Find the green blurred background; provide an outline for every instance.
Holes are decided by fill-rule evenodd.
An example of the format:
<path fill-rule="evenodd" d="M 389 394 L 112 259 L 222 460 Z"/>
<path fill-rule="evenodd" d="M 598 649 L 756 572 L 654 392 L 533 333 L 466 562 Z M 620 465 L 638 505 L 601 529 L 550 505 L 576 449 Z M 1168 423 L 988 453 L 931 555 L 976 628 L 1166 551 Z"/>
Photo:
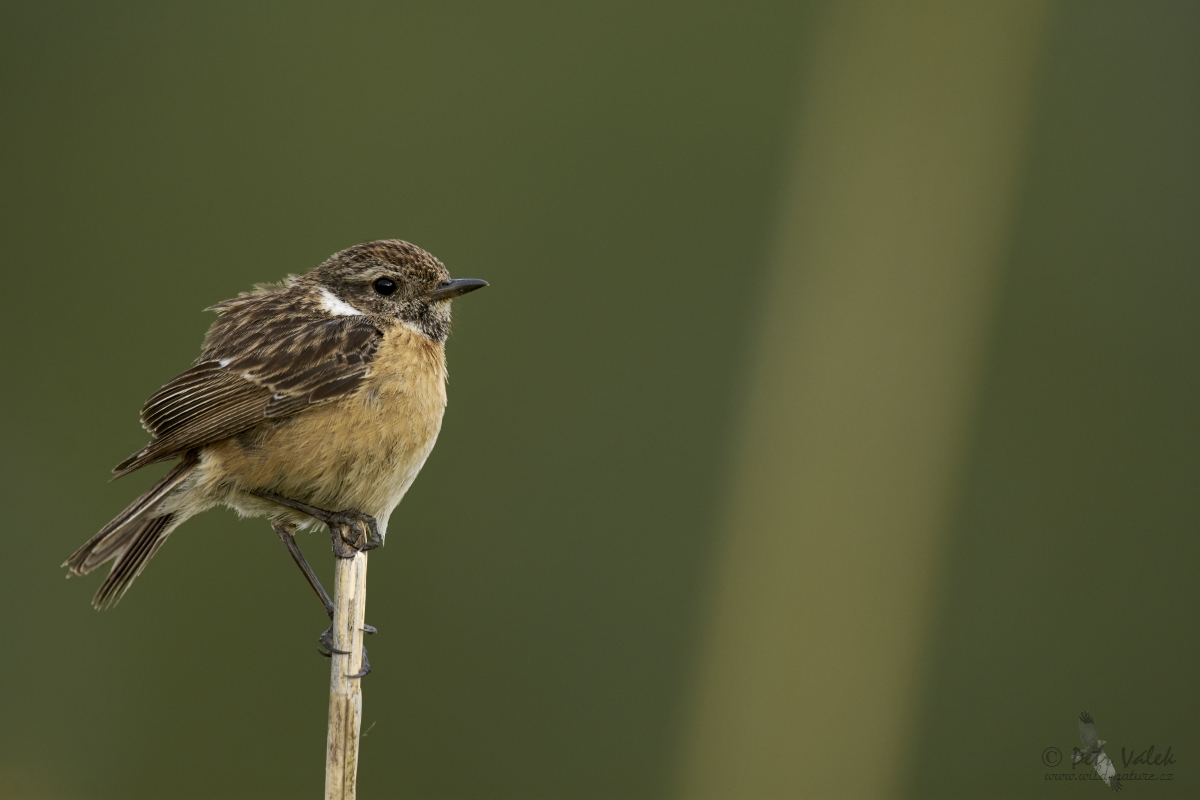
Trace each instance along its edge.
<path fill-rule="evenodd" d="M 456 303 L 449 406 L 439 444 L 372 558 L 368 617 L 374 625 L 359 783 L 362 797 L 463 798 L 1084 796 L 1102 785 L 1046 781 L 1042 750 L 1076 745 L 1075 715 L 1090 707 L 1110 748 L 1174 747 L 1173 782 L 1132 786 L 1149 797 L 1199 794 L 1200 432 L 1200 9 L 1184 2 L 874 3 L 6 4 L 0 12 L 3 207 L 6 545 L 0 569 L 0 798 L 316 797 L 322 784 L 328 662 L 314 654 L 324 615 L 266 523 L 212 511 L 181 528 L 114 612 L 89 607 L 99 575 L 65 582 L 58 564 L 156 476 L 106 483 L 110 467 L 145 443 L 136 413 L 145 397 L 196 357 L 211 304 L 369 238 L 402 237 L 435 252 L 457 276 L 488 278 L 492 288 Z M 301 542 L 324 577 L 332 572 L 324 537 Z"/>

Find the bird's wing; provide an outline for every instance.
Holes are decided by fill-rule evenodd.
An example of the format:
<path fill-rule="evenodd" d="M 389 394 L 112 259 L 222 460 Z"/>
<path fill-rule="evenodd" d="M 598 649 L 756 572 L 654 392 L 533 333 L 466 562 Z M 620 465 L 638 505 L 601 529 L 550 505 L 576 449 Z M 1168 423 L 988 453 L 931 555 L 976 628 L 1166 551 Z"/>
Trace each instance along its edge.
<path fill-rule="evenodd" d="M 113 469 L 120 476 L 151 463 L 172 458 L 188 450 L 235 435 L 267 419 L 294 414 L 310 406 L 336 400 L 353 392 L 368 375 L 383 334 L 364 316 L 346 316 L 305 319 L 279 314 L 239 326 L 237 319 L 218 319 L 208 337 L 200 362 L 175 378 L 150 397 L 142 411 L 142 424 L 155 438 L 143 449 Z"/>
<path fill-rule="evenodd" d="M 1094 763 L 1094 767 L 1098 774 L 1110 788 L 1115 791 L 1119 791 L 1121 787 L 1120 781 L 1118 777 L 1112 761 L 1102 749 L 1096 756 Z"/>
<path fill-rule="evenodd" d="M 1083 711 L 1079 718 L 1079 733 L 1084 746 L 1085 751 L 1090 749 L 1100 740 L 1097 731 L 1094 721 L 1089 712 Z"/>

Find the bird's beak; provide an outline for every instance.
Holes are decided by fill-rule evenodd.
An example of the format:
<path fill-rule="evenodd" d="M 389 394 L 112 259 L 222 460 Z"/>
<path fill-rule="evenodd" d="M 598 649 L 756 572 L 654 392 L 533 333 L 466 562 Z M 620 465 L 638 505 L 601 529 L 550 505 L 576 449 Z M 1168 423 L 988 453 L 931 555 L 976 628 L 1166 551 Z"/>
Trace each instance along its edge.
<path fill-rule="evenodd" d="M 442 282 L 432 291 L 425 295 L 425 299 L 431 302 L 450 299 L 489 285 L 486 281 L 479 279 L 450 279 Z"/>

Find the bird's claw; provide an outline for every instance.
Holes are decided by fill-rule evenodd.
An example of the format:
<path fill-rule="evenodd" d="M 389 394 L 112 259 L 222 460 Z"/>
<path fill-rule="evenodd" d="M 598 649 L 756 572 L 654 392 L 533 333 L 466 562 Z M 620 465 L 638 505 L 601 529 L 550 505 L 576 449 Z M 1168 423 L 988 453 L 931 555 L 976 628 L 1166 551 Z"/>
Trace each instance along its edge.
<path fill-rule="evenodd" d="M 332 512 L 264 490 L 255 490 L 252 494 L 306 514 L 330 527 L 334 553 L 340 558 L 350 558 L 358 553 L 374 549 L 382 545 L 382 536 L 379 532 L 377 522 L 374 517 L 352 509 L 339 512 Z M 354 529 L 356 535 L 350 539 L 342 530 Z"/>
<path fill-rule="evenodd" d="M 334 641 L 333 626 L 331 625 L 319 638 L 319 644 L 327 651 L 322 655 L 330 656 L 335 653 L 344 655 L 349 653 L 349 651 L 344 651 L 339 649 L 334 646 Z"/>
<path fill-rule="evenodd" d="M 340 558 L 352 558 L 359 553 L 375 549 L 382 544 L 382 537 L 378 529 L 377 522 L 374 517 L 352 510 L 329 513 L 329 520 L 322 520 L 330 527 L 334 555 Z"/>
<path fill-rule="evenodd" d="M 360 670 L 357 674 L 350 675 L 345 676 L 352 679 L 359 679 L 364 677 L 371 672 L 371 666 L 368 658 L 366 646 L 364 646 L 362 652 L 362 665 Z"/>
<path fill-rule="evenodd" d="M 332 624 L 319 638 L 319 644 L 325 649 L 317 651 L 324 657 L 331 658 L 333 654 L 347 655 L 350 651 L 345 651 L 335 648 Z M 369 661 L 366 646 L 362 650 L 362 666 L 359 673 L 345 676 L 352 679 L 364 677 L 371 672 L 371 666 Z M 377 629 L 369 625 L 365 625 L 362 629 L 365 634 L 376 634 Z"/>

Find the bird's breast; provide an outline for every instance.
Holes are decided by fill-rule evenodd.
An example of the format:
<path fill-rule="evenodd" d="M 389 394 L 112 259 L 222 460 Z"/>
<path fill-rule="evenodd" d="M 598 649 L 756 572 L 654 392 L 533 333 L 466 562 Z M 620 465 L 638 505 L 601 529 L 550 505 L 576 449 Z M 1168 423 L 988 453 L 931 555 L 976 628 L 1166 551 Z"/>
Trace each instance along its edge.
<path fill-rule="evenodd" d="M 332 511 L 352 509 L 375 516 L 385 531 L 388 516 L 408 490 L 436 442 L 446 404 L 446 369 L 442 345 L 406 328 L 399 328 L 386 337 L 372 362 L 369 378 L 350 396 L 330 404 L 309 409 L 274 423 L 265 423 L 257 434 L 221 448 L 226 470 L 243 489 L 264 489 Z"/>

